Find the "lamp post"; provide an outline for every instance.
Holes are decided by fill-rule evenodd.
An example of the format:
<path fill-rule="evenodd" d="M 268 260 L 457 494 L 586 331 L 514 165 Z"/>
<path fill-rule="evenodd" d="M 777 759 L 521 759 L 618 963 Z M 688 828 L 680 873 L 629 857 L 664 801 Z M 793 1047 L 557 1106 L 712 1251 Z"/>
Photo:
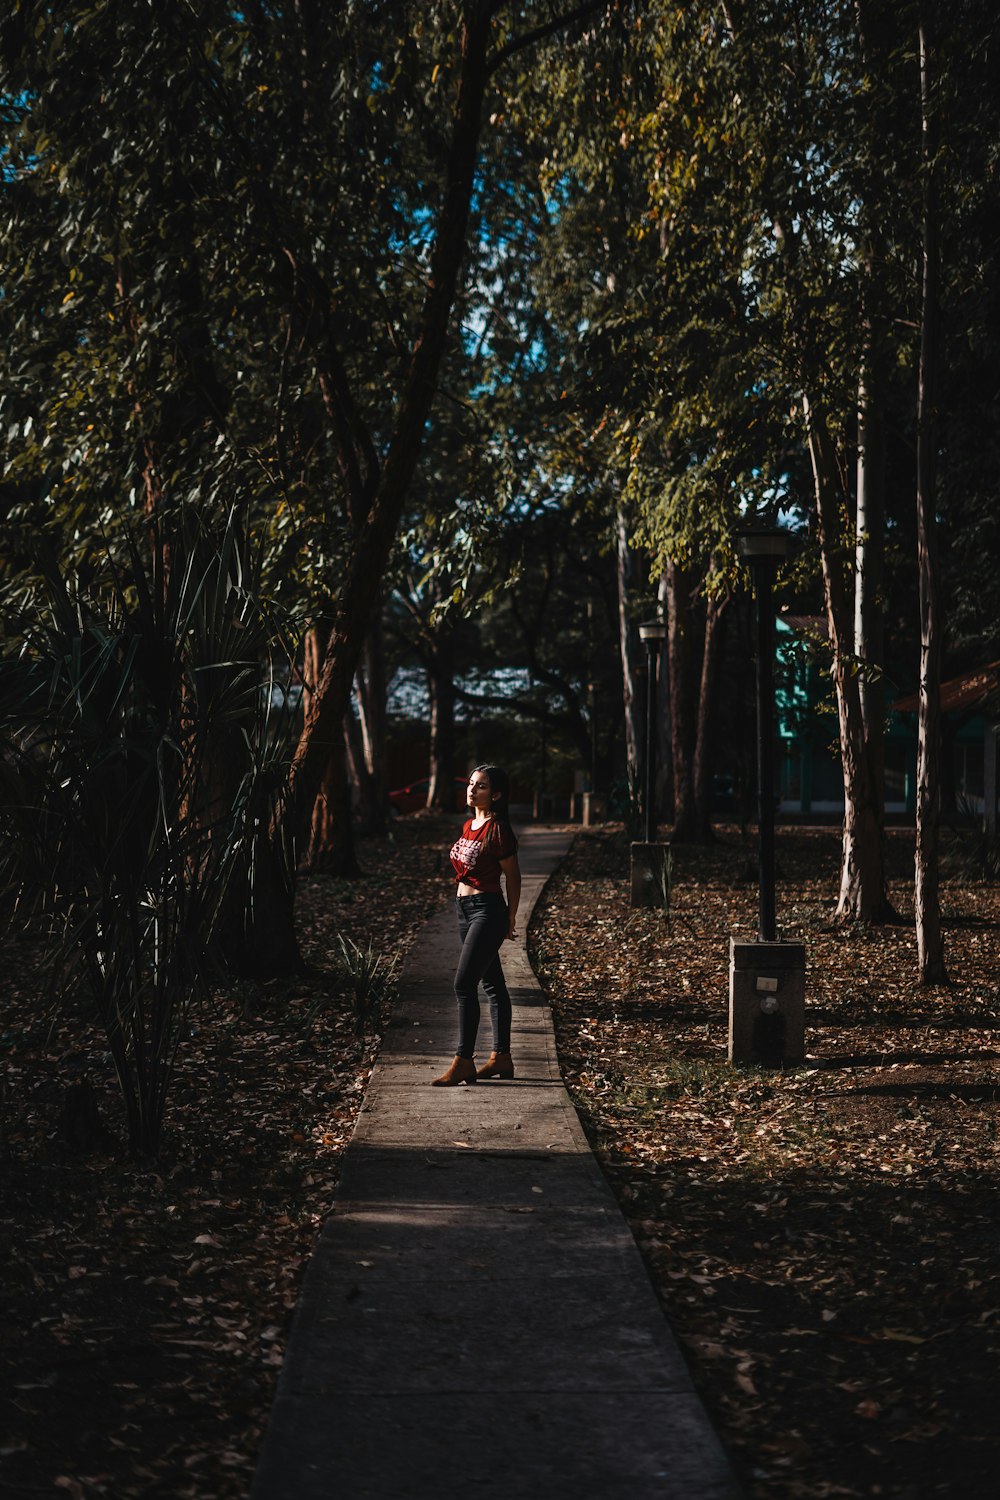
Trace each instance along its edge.
<path fill-rule="evenodd" d="M 649 846 L 655 842 L 656 829 L 655 787 L 657 730 L 656 717 L 656 701 L 658 658 L 661 647 L 667 635 L 667 626 L 662 620 L 657 619 L 644 622 L 639 625 L 639 636 L 647 650 L 647 679 L 644 810 L 645 824 L 645 841 Z"/>
<path fill-rule="evenodd" d="M 750 566 L 756 603 L 756 643 L 758 814 L 759 844 L 759 915 L 758 942 L 776 941 L 774 831 L 774 709 L 773 666 L 775 643 L 773 603 L 773 585 L 778 566 L 787 554 L 788 534 L 777 528 L 747 531 L 737 538 L 740 557 Z"/>
<path fill-rule="evenodd" d="M 757 939 L 751 942 L 734 937 L 730 939 L 730 990 L 728 1055 L 730 1062 L 782 1067 L 800 1064 L 805 1056 L 805 944 L 777 939 L 775 911 L 774 832 L 774 708 L 773 667 L 775 640 L 772 587 L 778 566 L 787 553 L 788 534 L 776 529 L 746 531 L 737 538 L 740 556 L 750 567 L 756 601 L 759 870 L 759 919 Z"/>

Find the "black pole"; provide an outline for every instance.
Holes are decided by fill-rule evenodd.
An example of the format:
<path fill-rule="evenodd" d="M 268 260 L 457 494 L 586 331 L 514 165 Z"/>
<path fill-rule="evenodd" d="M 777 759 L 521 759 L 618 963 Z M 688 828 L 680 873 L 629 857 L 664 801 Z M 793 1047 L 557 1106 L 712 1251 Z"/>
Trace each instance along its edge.
<path fill-rule="evenodd" d="M 655 786 L 656 736 L 656 704 L 657 642 L 647 639 L 647 680 L 645 782 L 645 843 L 650 844 L 655 843 L 656 831 Z"/>
<path fill-rule="evenodd" d="M 759 918 L 758 941 L 776 942 L 774 824 L 774 700 L 773 687 L 774 625 L 772 589 L 775 560 L 769 557 L 761 557 L 754 560 L 752 567 L 756 595 L 757 625 L 757 751 L 758 773 L 759 883 Z"/>

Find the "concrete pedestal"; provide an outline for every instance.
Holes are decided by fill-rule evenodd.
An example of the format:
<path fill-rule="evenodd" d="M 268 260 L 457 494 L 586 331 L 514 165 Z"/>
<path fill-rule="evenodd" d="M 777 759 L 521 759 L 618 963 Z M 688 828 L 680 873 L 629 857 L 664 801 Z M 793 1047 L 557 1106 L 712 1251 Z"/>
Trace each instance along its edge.
<path fill-rule="evenodd" d="M 631 847 L 631 907 L 664 907 L 663 878 L 664 862 L 669 859 L 671 846 L 668 841 L 651 842 L 632 842 Z"/>
<path fill-rule="evenodd" d="M 733 939 L 730 945 L 730 992 L 728 1057 L 730 1062 L 777 1067 L 799 1065 L 804 1059 L 805 944 L 790 942 L 766 943 Z"/>

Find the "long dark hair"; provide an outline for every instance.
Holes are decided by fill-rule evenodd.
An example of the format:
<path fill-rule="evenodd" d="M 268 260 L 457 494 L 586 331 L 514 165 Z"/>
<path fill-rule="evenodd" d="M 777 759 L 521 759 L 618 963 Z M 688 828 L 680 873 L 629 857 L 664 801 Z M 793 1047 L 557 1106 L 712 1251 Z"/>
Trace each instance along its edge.
<path fill-rule="evenodd" d="M 509 792 L 509 778 L 505 770 L 495 765 L 484 764 L 474 767 L 474 773 L 484 774 L 489 778 L 491 793 L 500 795 L 491 804 L 491 812 L 498 825 L 502 828 L 510 829 Z"/>

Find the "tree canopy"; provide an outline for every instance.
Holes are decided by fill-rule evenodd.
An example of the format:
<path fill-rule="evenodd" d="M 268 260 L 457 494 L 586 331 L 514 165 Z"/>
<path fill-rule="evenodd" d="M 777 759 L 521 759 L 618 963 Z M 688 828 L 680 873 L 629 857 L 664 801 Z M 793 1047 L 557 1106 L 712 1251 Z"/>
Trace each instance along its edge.
<path fill-rule="evenodd" d="M 164 590 L 191 516 L 220 537 L 234 508 L 247 518 L 263 601 L 304 688 L 298 738 L 289 755 L 287 817 L 299 864 L 349 869 L 344 731 L 357 675 L 380 697 L 380 621 L 403 600 L 452 714 L 459 645 L 532 678 L 522 712 L 608 778 L 635 766 L 639 683 L 629 626 L 661 596 L 671 616 L 672 752 L 678 796 L 709 732 L 726 603 L 742 585 L 733 535 L 746 522 L 783 516 L 799 541 L 783 597 L 801 612 L 827 614 L 826 645 L 838 692 L 847 820 L 841 914 L 869 917 L 885 910 L 878 848 L 885 693 L 918 677 L 916 450 L 932 445 L 946 666 L 996 657 L 996 485 L 991 415 L 1000 376 L 992 325 L 996 301 L 997 105 L 990 85 L 998 21 L 985 0 L 959 0 L 944 17 L 909 0 L 670 4 L 663 0 L 298 4 L 136 6 L 17 0 L 0 19 L 4 126 L 0 513 L 9 539 L 3 580 L 23 592 L 31 538 L 42 533 L 73 589 L 85 589 L 145 526 L 155 589 Z M 941 277 L 930 309 L 917 271 L 933 176 Z M 933 411 L 917 407 L 919 338 L 932 316 L 939 331 Z M 930 37 L 934 87 L 921 102 L 920 36 Z M 473 669 L 461 691 L 489 698 L 492 685 Z M 380 757 L 374 709 L 364 724 L 370 760 Z M 22 645 L 12 613 L 6 642 Z"/>

